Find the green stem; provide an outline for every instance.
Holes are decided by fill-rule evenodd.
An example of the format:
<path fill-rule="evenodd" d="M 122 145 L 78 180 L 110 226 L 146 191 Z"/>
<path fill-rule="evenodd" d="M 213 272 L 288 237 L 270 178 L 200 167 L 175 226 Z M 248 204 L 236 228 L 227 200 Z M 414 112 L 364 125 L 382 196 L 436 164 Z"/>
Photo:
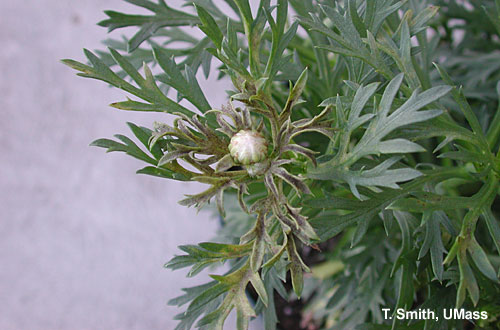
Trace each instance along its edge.
<path fill-rule="evenodd" d="M 455 258 L 460 249 L 466 248 L 470 241 L 474 236 L 477 221 L 484 208 L 489 208 L 496 195 L 499 184 L 498 179 L 494 173 L 490 173 L 488 180 L 482 187 L 477 194 L 472 197 L 476 200 L 475 206 L 471 208 L 464 218 L 461 230 L 443 263 L 448 265 Z"/>
<path fill-rule="evenodd" d="M 464 219 L 460 235 L 467 240 L 473 237 L 475 230 L 476 225 L 478 218 L 482 211 L 484 207 L 489 207 L 493 201 L 497 193 L 498 182 L 498 178 L 492 173 L 488 176 L 488 180 L 485 184 L 476 195 L 478 197 L 478 201 L 476 206 L 468 212 Z"/>
<path fill-rule="evenodd" d="M 258 78 L 260 70 L 259 65 L 260 63 L 259 52 L 261 35 L 254 35 L 254 30 L 252 26 L 253 19 L 250 7 L 248 0 L 237 0 L 235 2 L 239 10 L 242 21 L 243 21 L 244 31 L 248 41 L 249 55 L 249 63 L 251 72 L 254 78 Z"/>
<path fill-rule="evenodd" d="M 249 59 L 250 69 L 254 79 L 256 79 L 260 78 L 260 42 L 261 36 L 259 35 L 255 35 L 251 30 L 249 36 L 248 34 L 249 52 Z"/>

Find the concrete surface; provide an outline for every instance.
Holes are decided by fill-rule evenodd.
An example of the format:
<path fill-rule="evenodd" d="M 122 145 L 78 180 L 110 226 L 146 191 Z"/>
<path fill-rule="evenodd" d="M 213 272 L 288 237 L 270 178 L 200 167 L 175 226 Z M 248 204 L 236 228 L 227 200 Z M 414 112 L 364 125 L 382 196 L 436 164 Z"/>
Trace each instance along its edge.
<path fill-rule="evenodd" d="M 181 310 L 166 305 L 167 301 L 181 293 L 180 288 L 207 281 L 207 274 L 191 279 L 185 279 L 186 271 L 163 270 L 163 264 L 178 252 L 177 245 L 206 241 L 214 235 L 218 223 L 205 214 L 177 205 L 183 194 L 200 191 L 200 185 L 185 184 L 134 174 L 144 164 L 121 153 L 105 154 L 103 149 L 87 147 L 92 140 L 118 133 L 129 133 L 125 121 L 150 126 L 154 120 L 166 120 L 166 115 L 121 112 L 107 106 L 110 102 L 125 100 L 125 93 L 109 88 L 102 82 L 76 77 L 75 72 L 59 63 L 60 58 L 84 59 L 81 48 L 102 48 L 99 41 L 107 37 L 105 29 L 95 26 L 96 22 L 104 18 L 103 9 L 128 10 L 133 7 L 119 0 L 50 1 L 24 0 L 0 0 L 0 194 L 0 329 L 174 329 L 176 322 L 171 318 Z M 203 87 L 212 105 L 217 106 L 225 102 L 226 83 L 202 82 Z M 232 321 L 227 328 L 234 328 Z"/>

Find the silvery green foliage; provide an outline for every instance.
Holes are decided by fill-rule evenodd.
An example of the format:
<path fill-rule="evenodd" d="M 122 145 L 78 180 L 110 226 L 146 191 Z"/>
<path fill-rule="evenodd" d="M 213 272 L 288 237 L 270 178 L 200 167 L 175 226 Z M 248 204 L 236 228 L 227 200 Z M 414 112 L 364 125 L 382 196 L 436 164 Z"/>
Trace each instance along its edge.
<path fill-rule="evenodd" d="M 326 179 L 343 181 L 348 183 L 354 195 L 359 198 L 361 197 L 356 187 L 357 185 L 399 188 L 397 183 L 411 180 L 421 175 L 419 171 L 410 168 L 388 169 L 401 158 L 390 157 L 371 169 L 361 169 L 357 171 L 349 171 L 349 167 L 362 158 L 370 155 L 393 154 L 401 154 L 426 151 L 421 146 L 406 139 L 399 138 L 382 140 L 390 133 L 400 127 L 434 118 L 442 113 L 440 109 L 421 111 L 417 111 L 440 98 L 450 91 L 449 86 L 434 87 L 422 93 L 415 89 L 409 99 L 389 115 L 393 101 L 401 85 L 404 76 L 402 72 L 389 82 L 379 103 L 374 101 L 374 113 L 370 113 L 360 116 L 368 101 L 371 100 L 379 84 L 375 83 L 358 87 L 354 96 L 348 118 L 345 118 L 344 110 L 340 97 L 337 97 L 336 107 L 338 115 L 337 122 L 342 133 L 338 134 L 339 145 L 348 146 L 350 142 L 350 135 L 358 128 L 370 120 L 365 132 L 351 151 L 344 148 L 338 152 L 333 159 L 324 163 L 319 167 L 310 171 L 308 176 L 318 179 Z"/>
<path fill-rule="evenodd" d="M 162 117 L 157 113 L 152 129 L 128 123 L 136 141 L 123 135 L 94 141 L 92 145 L 126 153 L 148 164 L 137 173 L 184 181 L 197 181 L 208 185 L 208 189 L 187 196 L 179 203 L 200 208 L 213 200 L 224 223 L 215 241 L 179 247 L 183 252 L 165 265 L 172 269 L 190 267 L 189 277 L 212 265 L 228 262 L 229 270 L 203 285 L 184 289 L 185 294 L 170 301 L 172 305 L 187 306 L 176 329 L 222 329 L 227 316 L 234 310 L 238 324 L 225 327 L 247 330 L 250 319 L 262 314 L 266 330 L 278 328 L 275 293 L 286 299 L 302 298 L 308 302 L 301 324 L 314 329 L 376 329 L 462 328 L 462 322 L 452 320 L 403 322 L 383 319 L 380 308 L 431 308 L 440 315 L 443 308 L 464 307 L 489 311 L 491 318 L 478 321 L 482 327 L 498 327 L 500 229 L 494 205 L 498 191 L 500 123 L 497 84 L 500 68 L 495 62 L 500 30 L 500 1 L 473 2 L 470 8 L 452 1 L 346 0 L 342 1 L 262 0 L 254 11 L 247 0 L 224 0 L 224 6 L 210 0 L 187 1 L 182 9 L 174 9 L 162 0 L 125 0 L 150 12 L 149 16 L 106 11 L 108 18 L 98 24 L 112 30 L 132 26 L 138 29 L 131 39 L 106 41 L 108 51 L 84 51 L 89 63 L 62 60 L 81 76 L 101 80 L 133 97 L 110 105 L 120 110 L 165 113 L 174 117 L 172 125 L 161 123 Z M 195 78 L 200 68 L 206 77 L 216 72 L 218 78 L 233 81 L 226 104 L 212 104 Z M 196 26 L 204 36 L 194 37 L 185 26 Z M 464 30 L 464 40 L 457 41 L 451 30 Z M 314 261 L 306 256 L 311 248 L 319 251 Z M 448 25 L 452 18 L 465 19 L 462 25 Z"/>

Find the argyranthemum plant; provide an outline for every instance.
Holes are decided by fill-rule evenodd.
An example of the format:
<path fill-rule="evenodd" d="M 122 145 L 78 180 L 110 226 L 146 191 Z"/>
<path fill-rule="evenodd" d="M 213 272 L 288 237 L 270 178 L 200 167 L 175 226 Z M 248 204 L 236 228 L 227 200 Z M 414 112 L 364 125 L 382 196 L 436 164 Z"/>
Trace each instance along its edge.
<path fill-rule="evenodd" d="M 238 324 L 229 328 L 247 329 L 251 318 L 262 315 L 266 329 L 464 329 L 468 321 L 484 328 L 499 328 L 500 227 L 498 221 L 500 117 L 497 84 L 500 68 L 495 62 L 499 48 L 500 4 L 491 0 L 472 2 L 437 1 L 355 0 L 332 1 L 320 0 L 261 0 L 252 11 L 249 0 L 224 0 L 224 10 L 211 0 L 188 0 L 182 10 L 174 9 L 161 0 L 125 0 L 152 13 L 146 16 L 107 11 L 108 18 L 98 24 L 111 30 L 133 26 L 139 29 L 131 39 L 108 40 L 109 51 L 85 52 L 89 63 L 63 60 L 85 77 L 101 80 L 130 94 L 134 98 L 111 104 L 117 109 L 168 113 L 174 120 L 169 126 L 158 115 L 152 129 L 128 124 L 142 147 L 124 135 L 94 141 L 92 145 L 126 153 L 149 164 L 137 173 L 207 184 L 207 189 L 187 196 L 179 203 L 200 208 L 213 201 L 224 221 L 216 241 L 179 247 L 185 254 L 174 257 L 166 266 L 173 269 L 191 267 L 188 276 L 193 276 L 209 266 L 229 260 L 229 270 L 203 285 L 184 289 L 185 294 L 170 301 L 174 306 L 188 304 L 176 329 L 222 329 L 227 316 L 234 310 Z M 196 78 L 202 73 L 207 77 L 215 71 L 220 79 L 230 79 L 233 85 L 225 104 L 213 105 L 205 95 Z M 434 317 L 415 319 L 401 318 L 399 312 L 424 310 L 434 311 Z M 446 317 L 446 311 L 462 308 L 479 312 L 453 317 Z M 204 35 L 198 38 L 181 26 L 197 27 Z M 483 66 L 475 58 L 490 64 Z"/>

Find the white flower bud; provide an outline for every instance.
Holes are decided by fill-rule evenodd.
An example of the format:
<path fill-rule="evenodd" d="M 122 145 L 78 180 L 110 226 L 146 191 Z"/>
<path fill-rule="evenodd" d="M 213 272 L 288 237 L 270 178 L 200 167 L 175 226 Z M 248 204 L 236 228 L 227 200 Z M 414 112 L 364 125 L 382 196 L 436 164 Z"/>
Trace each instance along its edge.
<path fill-rule="evenodd" d="M 244 165 L 249 165 L 263 161 L 267 155 L 267 141 L 260 133 L 250 130 L 241 130 L 231 138 L 228 148 L 235 162 Z"/>

